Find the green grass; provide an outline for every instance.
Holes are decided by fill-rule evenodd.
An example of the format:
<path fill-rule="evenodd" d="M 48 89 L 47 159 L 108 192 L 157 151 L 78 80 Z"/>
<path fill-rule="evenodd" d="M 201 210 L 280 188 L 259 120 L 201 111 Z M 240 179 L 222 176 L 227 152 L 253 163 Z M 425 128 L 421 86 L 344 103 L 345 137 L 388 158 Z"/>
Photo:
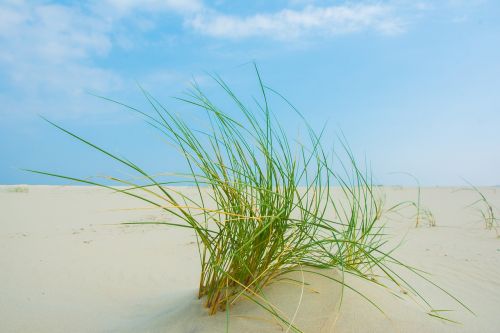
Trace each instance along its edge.
<path fill-rule="evenodd" d="M 7 188 L 6 186 L 6 191 L 12 193 L 29 193 L 29 188 L 26 186 L 8 186 Z"/>
<path fill-rule="evenodd" d="M 186 161 L 187 170 L 168 180 L 151 175 L 136 164 L 118 156 L 47 120 L 58 129 L 132 170 L 141 178 L 141 182 L 114 177 L 108 178 L 113 184 L 82 179 L 46 172 L 29 170 L 37 173 L 107 188 L 134 197 L 178 218 L 179 222 L 141 222 L 190 228 L 196 234 L 201 268 L 198 295 L 203 300 L 209 314 L 227 310 L 241 298 L 247 298 L 263 308 L 289 329 L 300 331 L 293 323 L 293 319 L 284 315 L 264 297 L 263 288 L 289 272 L 300 271 L 319 275 L 352 290 L 378 308 L 375 302 L 346 283 L 343 274 L 351 274 L 382 287 L 398 286 L 407 290 L 432 312 L 433 308 L 426 300 L 399 272 L 404 270 L 434 285 L 424 273 L 394 258 L 381 222 L 383 206 L 369 172 L 358 165 L 344 137 L 339 139 L 341 150 L 327 150 L 322 143 L 323 131 L 317 132 L 308 124 L 304 116 L 276 91 L 264 85 L 256 68 L 261 97 L 252 110 L 246 106 L 219 76 L 212 77 L 233 104 L 228 112 L 219 107 L 194 83 L 186 97 L 179 99 L 204 116 L 206 128 L 196 129 L 184 119 L 166 108 L 147 92 L 142 90 L 152 112 L 148 113 L 113 100 L 105 98 L 141 115 L 169 141 Z M 307 141 L 291 140 L 271 109 L 268 101 L 272 97 L 281 100 L 300 119 L 307 134 Z M 174 185 L 189 185 L 196 188 L 197 196 L 187 195 Z M 340 280 L 316 269 L 337 269 L 343 273 Z M 439 289 L 465 307 L 457 298 L 435 285 Z"/>
<path fill-rule="evenodd" d="M 475 186 L 468 182 L 472 189 L 479 197 L 476 201 L 469 205 L 475 207 L 480 215 L 486 229 L 489 230 L 495 230 L 497 237 L 500 237 L 499 231 L 498 231 L 500 219 L 496 216 L 494 207 L 491 203 L 481 191 Z"/>
<path fill-rule="evenodd" d="M 408 201 L 402 202 L 397 204 L 394 210 L 401 208 L 407 207 L 409 206 L 415 208 L 415 214 L 410 218 L 415 219 L 415 228 L 419 227 L 425 221 L 429 227 L 436 227 L 436 221 L 432 211 L 422 205 L 421 185 L 417 177 L 409 173 L 405 172 L 397 172 L 396 174 L 400 174 L 405 175 L 411 177 L 415 181 L 417 188 L 417 197 L 416 201 Z"/>

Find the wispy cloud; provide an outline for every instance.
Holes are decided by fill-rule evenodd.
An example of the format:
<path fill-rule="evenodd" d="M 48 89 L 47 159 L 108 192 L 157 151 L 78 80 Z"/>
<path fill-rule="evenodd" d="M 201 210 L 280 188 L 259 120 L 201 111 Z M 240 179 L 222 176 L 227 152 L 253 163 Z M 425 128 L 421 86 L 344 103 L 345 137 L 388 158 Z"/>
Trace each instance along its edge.
<path fill-rule="evenodd" d="M 46 109 L 63 110 L 67 112 L 68 108 L 60 104 L 78 105 L 87 98 L 84 92 L 89 90 L 105 94 L 122 89 L 127 84 L 125 79 L 116 71 L 99 64 L 101 59 L 105 59 L 116 49 L 133 51 L 148 33 L 158 27 L 166 17 L 176 17 L 181 26 L 177 27 L 172 40 L 178 40 L 186 32 L 204 35 L 214 39 L 242 39 L 253 37 L 277 39 L 287 43 L 308 36 L 330 36 L 371 30 L 383 34 L 394 34 L 402 31 L 404 27 L 390 6 L 383 5 L 351 4 L 334 6 L 298 5 L 275 12 L 244 16 L 222 13 L 209 6 L 201 0 L 106 0 L 81 3 L 53 3 L 46 1 L 4 0 L 0 5 L 0 84 L 8 88 L 0 92 L 0 100 L 4 101 L 0 113 L 22 110 L 26 112 L 29 107 L 20 108 L 15 106 L 20 99 L 24 105 L 45 105 Z"/>
<path fill-rule="evenodd" d="M 4 103 L 1 111 L 9 113 L 22 111 L 27 112 L 29 108 L 20 106 L 19 101 L 24 105 L 44 105 L 43 101 L 50 101 L 59 98 L 61 103 L 71 100 L 73 104 L 83 97 L 85 89 L 91 89 L 109 91 L 120 86 L 121 78 L 111 71 L 94 65 L 92 59 L 107 55 L 112 47 L 111 32 L 113 27 L 108 22 L 92 15 L 84 8 L 54 4 L 16 1 L 1 3 L 0 8 L 0 56 L 0 72 L 3 77 L 2 82 L 9 88 L 0 93 L 3 100 L 14 100 L 18 102 Z M 31 110 L 39 112 L 43 110 Z"/>
<path fill-rule="evenodd" d="M 181 14 L 186 14 L 198 11 L 204 8 L 204 6 L 201 0 L 144 0 L 140 1 L 134 0 L 105 0 L 103 1 L 97 1 L 94 5 L 102 5 L 111 7 L 120 14 L 129 14 L 134 11 L 153 11 L 157 12 L 166 11 L 172 11 Z"/>
<path fill-rule="evenodd" d="M 192 19 L 187 20 L 187 25 L 199 33 L 215 37 L 230 38 L 237 39 L 251 37 L 264 37 L 283 40 L 292 40 L 307 35 L 334 35 L 352 33 L 370 29 L 383 34 L 395 34 L 404 31 L 404 26 L 400 19 L 394 16 L 390 7 L 382 5 L 372 5 L 358 4 L 356 5 L 344 5 L 324 7 L 308 6 L 300 10 L 284 9 L 276 13 L 260 14 L 244 17 L 223 14 L 212 11 L 206 11 L 199 13 Z"/>

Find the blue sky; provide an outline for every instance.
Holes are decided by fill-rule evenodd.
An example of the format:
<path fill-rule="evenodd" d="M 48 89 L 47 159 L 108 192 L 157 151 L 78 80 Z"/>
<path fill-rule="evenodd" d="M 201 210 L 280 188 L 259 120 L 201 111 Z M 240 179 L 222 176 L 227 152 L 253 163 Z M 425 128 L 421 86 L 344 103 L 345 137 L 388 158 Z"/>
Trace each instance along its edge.
<path fill-rule="evenodd" d="M 340 129 L 345 133 L 357 155 L 370 161 L 378 182 L 386 184 L 409 184 L 412 180 L 392 173 L 408 172 L 419 178 L 423 185 L 461 185 L 464 178 L 478 185 L 500 185 L 500 2 L 491 0 L 391 1 L 246 1 L 160 0 L 45 1 L 4 1 L 0 2 L 0 184 L 53 184 L 61 181 L 22 172 L 19 168 L 31 168 L 80 177 L 115 174 L 127 171 L 56 130 L 39 118 L 39 114 L 143 166 L 152 172 L 178 171 L 182 167 L 181 158 L 166 148 L 162 139 L 139 118 L 115 106 L 92 96 L 89 91 L 148 109 L 137 86 L 138 82 L 165 104 L 183 110 L 170 96 L 180 96 L 194 78 L 216 99 L 220 97 L 206 73 L 219 73 L 242 97 L 257 94 L 256 81 L 251 62 L 256 60 L 265 82 L 285 95 L 319 128 L 327 121 L 331 140 Z M 283 124 L 294 131 L 295 125 L 277 105 Z"/>

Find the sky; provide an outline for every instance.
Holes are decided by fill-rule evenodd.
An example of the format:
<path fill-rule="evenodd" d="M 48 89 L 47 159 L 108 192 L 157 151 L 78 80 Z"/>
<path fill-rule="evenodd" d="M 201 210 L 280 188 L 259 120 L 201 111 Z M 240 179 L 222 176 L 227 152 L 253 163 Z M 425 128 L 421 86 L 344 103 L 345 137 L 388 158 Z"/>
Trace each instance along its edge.
<path fill-rule="evenodd" d="M 410 185 L 414 180 L 400 173 L 411 173 L 425 186 L 463 185 L 466 181 L 479 185 L 500 185 L 500 2 L 495 0 L 385 1 L 318 1 L 296 0 L 268 1 L 178 0 L 22 1 L 0 0 L 0 184 L 64 184 L 62 180 L 28 173 L 21 169 L 35 169 L 83 178 L 103 175 L 126 174 L 127 170 L 61 132 L 43 120 L 40 115 L 138 164 L 151 172 L 183 171 L 182 158 L 168 147 L 163 138 L 138 116 L 95 96 L 104 96 L 149 111 L 139 85 L 169 107 L 184 113 L 189 111 L 172 97 L 182 96 L 193 80 L 224 106 L 224 98 L 209 75 L 219 74 L 244 100 L 259 96 L 253 62 L 257 64 L 264 83 L 284 95 L 301 111 L 315 128 L 320 129 L 326 124 L 328 134 L 324 139 L 333 143 L 337 134 L 343 132 L 356 156 L 369 161 L 377 183 Z M 273 106 L 283 126 L 293 133 L 301 125 L 292 119 L 285 105 L 276 102 Z"/>

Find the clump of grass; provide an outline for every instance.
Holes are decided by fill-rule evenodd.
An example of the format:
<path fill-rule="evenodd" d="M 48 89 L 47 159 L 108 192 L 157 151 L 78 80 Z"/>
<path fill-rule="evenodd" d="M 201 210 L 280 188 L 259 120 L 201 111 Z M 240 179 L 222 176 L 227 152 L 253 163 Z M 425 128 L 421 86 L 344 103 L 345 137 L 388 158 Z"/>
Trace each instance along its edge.
<path fill-rule="evenodd" d="M 432 212 L 427 208 L 422 206 L 421 201 L 421 188 L 420 183 L 416 177 L 412 176 L 415 180 L 417 184 L 417 201 L 415 202 L 411 202 L 411 205 L 415 207 L 416 212 L 415 213 L 415 227 L 419 227 L 419 225 L 423 222 L 427 222 L 428 227 L 435 227 L 436 223 L 435 218 Z"/>
<path fill-rule="evenodd" d="M 497 237 L 500 237 L 499 230 L 498 232 L 499 223 L 500 219 L 496 217 L 494 207 L 491 203 L 481 191 L 475 186 L 469 183 L 472 189 L 480 198 L 468 206 L 475 206 L 485 224 L 484 225 L 487 230 L 495 230 Z"/>
<path fill-rule="evenodd" d="M 417 197 L 416 201 L 405 201 L 397 204 L 390 210 L 395 211 L 401 208 L 407 207 L 409 206 L 414 208 L 415 212 L 411 219 L 415 219 L 415 228 L 420 227 L 421 223 L 426 222 L 429 227 L 436 227 L 436 221 L 434 216 L 431 210 L 423 206 L 421 202 L 421 186 L 418 178 L 411 174 L 406 172 L 399 172 L 396 174 L 402 174 L 411 177 L 415 181 L 417 190 Z"/>
<path fill-rule="evenodd" d="M 436 222 L 435 218 L 433 214 L 430 210 L 426 208 L 422 208 L 421 211 L 420 221 L 426 221 L 428 226 L 430 227 L 434 227 L 437 225 Z M 417 225 L 418 227 L 418 224 Z"/>
<path fill-rule="evenodd" d="M 20 185 L 18 186 L 8 186 L 6 190 L 7 192 L 14 193 L 29 193 L 29 188 L 28 186 Z"/>
<path fill-rule="evenodd" d="M 327 152 L 322 143 L 323 131 L 315 132 L 302 115 L 279 93 L 264 85 L 257 70 L 261 101 L 257 101 L 253 110 L 246 106 L 220 77 L 213 76 L 214 80 L 225 93 L 234 106 L 233 112 L 227 112 L 218 106 L 194 83 L 186 97 L 179 99 L 205 115 L 207 129 L 196 129 L 184 119 L 167 109 L 146 91 L 142 91 L 153 113 L 147 113 L 113 100 L 107 99 L 140 114 L 172 143 L 186 162 L 188 173 L 177 173 L 173 179 L 152 176 L 133 162 L 118 156 L 47 120 L 57 128 L 137 173 L 144 180 L 140 182 L 110 176 L 113 185 L 40 171 L 32 172 L 103 187 L 134 197 L 177 217 L 181 222 L 138 222 L 190 228 L 196 234 L 201 268 L 198 292 L 210 314 L 229 309 L 239 298 L 247 298 L 262 307 L 291 329 L 300 331 L 293 323 L 293 318 L 288 318 L 267 301 L 262 291 L 264 287 L 289 272 L 298 271 L 321 275 L 353 290 L 377 307 L 373 301 L 347 284 L 343 279 L 336 279 L 315 269 L 337 269 L 385 287 L 384 279 L 413 293 L 432 311 L 430 304 L 396 270 L 404 269 L 431 283 L 425 275 L 392 256 L 392 249 L 387 249 L 387 239 L 381 223 L 383 203 L 379 200 L 369 172 L 359 167 L 345 139 L 340 139 L 343 155 L 343 159 L 338 151 Z M 271 94 L 283 100 L 303 122 L 308 137 L 305 142 L 291 141 L 267 102 Z M 198 193 L 194 196 L 185 194 L 173 185 L 193 185 Z M 457 298 L 440 289 L 464 306 Z M 114 185 L 125 186 L 117 189 Z"/>

